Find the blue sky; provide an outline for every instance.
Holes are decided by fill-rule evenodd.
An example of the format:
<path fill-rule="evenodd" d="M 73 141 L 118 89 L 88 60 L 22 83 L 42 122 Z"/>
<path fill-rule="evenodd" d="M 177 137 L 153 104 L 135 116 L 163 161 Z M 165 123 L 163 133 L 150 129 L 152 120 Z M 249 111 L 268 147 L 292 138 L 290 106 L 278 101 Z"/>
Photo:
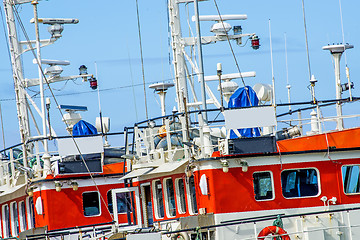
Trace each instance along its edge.
<path fill-rule="evenodd" d="M 77 74 L 79 65 L 85 64 L 88 68 L 89 73 L 94 73 L 96 61 L 100 93 L 102 114 L 111 118 L 111 131 L 122 131 L 125 126 L 132 126 L 135 121 L 145 120 L 144 103 L 135 0 L 122 1 L 64 0 L 40 1 L 38 8 L 40 17 L 67 18 L 77 18 L 81 21 L 76 25 L 66 25 L 61 38 L 53 45 L 42 49 L 42 57 L 46 59 L 70 60 L 71 65 L 64 68 L 63 76 Z M 248 21 L 228 21 L 232 26 L 241 25 L 244 33 L 256 33 L 260 38 L 261 49 L 254 51 L 248 44 L 241 48 L 232 42 L 241 71 L 257 71 L 256 78 L 246 79 L 246 84 L 252 86 L 256 83 L 271 83 L 271 76 L 269 28 L 269 19 L 271 19 L 272 36 L 277 102 L 287 103 L 284 33 L 287 37 L 288 69 L 292 101 L 310 101 L 310 94 L 308 88 L 309 82 L 301 0 L 291 1 L 280 0 L 276 1 L 255 1 L 224 0 L 217 3 L 222 14 L 248 14 Z M 342 37 L 339 4 L 338 0 L 326 0 L 313 1 L 305 0 L 305 6 L 310 55 L 311 71 L 318 80 L 316 87 L 317 99 L 335 99 L 335 90 L 333 66 L 329 52 L 322 50 L 323 46 L 334 43 L 343 43 Z M 173 67 L 169 63 L 169 54 L 166 0 L 151 1 L 139 0 L 139 7 L 149 116 L 154 117 L 161 115 L 158 96 L 148 88 L 148 84 L 166 80 L 173 81 Z M 19 138 L 11 70 L 3 27 L 0 27 L 0 76 L 1 80 L 0 101 L 2 107 L 5 128 L 6 146 L 17 143 Z M 351 80 L 355 83 L 354 96 L 360 96 L 360 70 L 357 58 L 360 54 L 359 37 L 360 21 L 358 11 L 360 3 L 354 0 L 342 1 L 345 42 L 355 45 L 353 49 L 347 51 L 346 59 L 350 70 Z M 82 83 L 80 79 L 74 82 L 60 83 L 53 85 L 55 95 L 61 104 L 88 106 L 88 111 L 82 114 L 84 120 L 94 124 L 99 113 L 97 92 L 90 89 L 89 83 Z M 203 47 L 205 75 L 216 75 L 216 63 L 222 62 L 224 73 L 236 73 L 237 69 L 227 43 L 224 42 Z M 29 37 L 34 40 L 34 26 L 28 22 L 33 17 L 32 6 L 27 4 L 18 8 Z M 52 100 L 51 121 L 58 134 L 65 134 L 65 126 L 61 121 L 61 117 Z M 32 55 L 28 53 L 24 56 L 25 76 L 29 78 L 38 78 L 36 66 L 32 63 Z M 217 15 L 214 0 L 200 2 L 200 15 Z M 167 109 L 168 113 L 176 105 L 174 87 L 167 95 Z M 211 22 L 201 22 L 202 35 L 213 35 L 210 31 Z M 360 105 L 355 103 L 352 107 L 344 106 L 344 113 L 359 112 Z M 345 73 L 345 56 L 341 62 L 341 82 L 346 83 Z M 41 25 L 41 38 L 48 38 L 47 26 Z M 193 16 L 193 4 L 188 4 L 189 16 Z M 187 9 L 182 5 L 181 17 L 186 17 Z M 182 32 L 187 35 L 189 31 L 185 26 Z M 217 88 L 216 83 L 210 83 L 211 88 Z M 360 123 L 358 119 L 347 126 Z M 335 115 L 335 111 L 329 110 L 329 114 Z M 343 97 L 348 97 L 348 93 L 344 93 Z M 195 28 L 191 21 L 193 33 Z"/>

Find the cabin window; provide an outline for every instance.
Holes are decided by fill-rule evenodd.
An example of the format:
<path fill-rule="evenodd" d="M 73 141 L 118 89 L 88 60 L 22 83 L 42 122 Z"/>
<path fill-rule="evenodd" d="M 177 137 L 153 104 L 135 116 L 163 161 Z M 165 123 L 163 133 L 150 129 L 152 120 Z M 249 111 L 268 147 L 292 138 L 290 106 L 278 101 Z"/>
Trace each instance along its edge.
<path fill-rule="evenodd" d="M 19 220 L 20 224 L 20 231 L 25 231 L 26 229 L 27 223 L 26 218 L 26 214 L 25 203 L 26 202 L 23 201 L 19 202 L 19 212 L 20 222 Z"/>
<path fill-rule="evenodd" d="M 155 182 L 154 180 L 153 188 L 155 203 L 155 209 L 156 217 L 159 218 L 164 218 L 164 207 L 163 200 L 162 185 L 160 180 L 156 180 Z"/>
<path fill-rule="evenodd" d="M 128 194 L 124 193 L 118 193 L 116 194 L 117 210 L 118 214 L 125 213 L 127 212 L 127 208 L 125 207 L 128 207 L 130 213 L 131 211 L 130 202 L 128 198 L 127 197 Z M 112 192 L 110 191 L 109 190 L 107 194 L 108 208 L 111 214 L 113 214 L 112 196 Z M 125 205 L 127 204 L 128 206 Z"/>
<path fill-rule="evenodd" d="M 342 173 L 343 185 L 345 194 L 349 194 L 360 193 L 360 172 L 359 165 L 349 165 L 347 166 L 342 166 Z"/>
<path fill-rule="evenodd" d="M 165 200 L 166 206 L 166 211 L 168 216 L 171 217 L 175 217 L 176 215 L 176 214 L 175 195 L 173 182 L 174 181 L 170 178 L 164 180 L 165 190 L 165 196 L 166 202 Z"/>
<path fill-rule="evenodd" d="M 83 194 L 83 208 L 84 216 L 96 216 L 100 215 L 100 204 L 99 193 L 97 192 L 86 192 L 84 193 Z"/>
<path fill-rule="evenodd" d="M 9 206 L 7 205 L 3 205 L 2 208 L 2 212 L 3 228 L 3 232 L 4 238 L 10 237 L 11 228 L 10 227 L 10 221 L 9 210 Z"/>
<path fill-rule="evenodd" d="M 179 213 L 182 214 L 186 213 L 187 208 L 186 207 L 186 200 L 185 187 L 184 180 L 181 178 L 175 180 L 176 188 L 176 194 L 178 210 Z"/>
<path fill-rule="evenodd" d="M 33 197 L 27 197 L 26 201 L 27 209 L 27 215 L 28 229 L 34 228 L 35 224 L 34 207 Z"/>
<path fill-rule="evenodd" d="M 270 172 L 254 172 L 253 175 L 254 191 L 256 200 L 267 200 L 274 199 L 273 188 L 272 178 Z"/>
<path fill-rule="evenodd" d="M 188 195 L 189 205 L 190 214 L 197 214 L 198 211 L 197 206 L 196 196 L 195 185 L 194 176 L 190 176 L 188 180 Z"/>
<path fill-rule="evenodd" d="M 281 173 L 282 191 L 284 197 L 289 198 L 304 197 L 315 196 L 319 194 L 318 174 L 315 169 L 297 169 L 295 170 L 286 170 Z"/>
<path fill-rule="evenodd" d="M 10 202 L 11 221 L 12 237 L 18 236 L 20 228 L 19 230 L 18 207 L 16 202 L 12 202 L 11 204 Z"/>

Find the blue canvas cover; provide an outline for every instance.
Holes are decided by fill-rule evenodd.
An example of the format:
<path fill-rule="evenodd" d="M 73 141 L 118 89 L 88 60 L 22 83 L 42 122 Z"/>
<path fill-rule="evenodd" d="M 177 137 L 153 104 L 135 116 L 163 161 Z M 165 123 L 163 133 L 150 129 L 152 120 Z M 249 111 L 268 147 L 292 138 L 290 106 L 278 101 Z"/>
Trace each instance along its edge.
<path fill-rule="evenodd" d="M 95 127 L 91 124 L 85 121 L 81 120 L 73 126 L 73 136 L 88 135 L 92 135 L 97 134 L 97 131 Z"/>
<path fill-rule="evenodd" d="M 228 105 L 228 108 L 249 107 L 252 106 L 258 106 L 259 101 L 257 96 L 255 92 L 250 86 L 245 86 L 247 87 L 238 88 L 230 98 Z M 242 137 L 256 137 L 260 136 L 260 133 L 259 128 L 248 128 L 244 129 L 238 129 L 239 132 Z M 238 138 L 238 137 L 233 130 L 230 130 L 230 139 Z"/>

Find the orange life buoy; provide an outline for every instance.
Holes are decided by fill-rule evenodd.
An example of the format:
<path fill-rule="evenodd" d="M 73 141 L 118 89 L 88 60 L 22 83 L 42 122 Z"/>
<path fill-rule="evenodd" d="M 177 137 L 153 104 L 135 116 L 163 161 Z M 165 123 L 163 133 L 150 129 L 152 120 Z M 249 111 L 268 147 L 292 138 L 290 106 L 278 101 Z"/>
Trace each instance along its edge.
<path fill-rule="evenodd" d="M 283 239 L 281 240 L 291 240 L 286 231 L 283 229 L 279 227 L 275 226 L 268 226 L 261 230 L 261 231 L 258 235 L 258 240 L 262 240 L 265 239 L 266 236 L 270 234 L 275 235 L 281 235 L 279 236 Z"/>
<path fill-rule="evenodd" d="M 164 138 L 166 135 L 166 126 L 164 125 L 160 127 L 158 131 L 159 135 L 159 137 Z"/>

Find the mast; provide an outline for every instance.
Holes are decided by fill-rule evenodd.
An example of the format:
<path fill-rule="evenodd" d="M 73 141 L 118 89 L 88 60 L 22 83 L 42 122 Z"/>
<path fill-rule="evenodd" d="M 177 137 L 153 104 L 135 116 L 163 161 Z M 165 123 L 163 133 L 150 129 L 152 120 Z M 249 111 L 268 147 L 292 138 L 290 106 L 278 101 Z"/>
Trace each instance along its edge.
<path fill-rule="evenodd" d="M 206 125 L 207 121 L 207 114 L 206 109 L 207 111 L 206 99 L 205 84 L 203 67 L 202 48 L 201 33 L 200 28 L 199 17 L 198 0 L 194 0 L 194 6 L 195 18 L 197 34 L 197 44 L 198 52 L 199 60 L 198 58 L 199 66 L 199 71 L 198 75 L 199 81 L 201 84 L 202 105 L 202 107 L 204 111 L 202 115 L 202 116 Z"/>
<path fill-rule="evenodd" d="M 42 133 L 44 138 L 43 142 L 45 155 L 46 154 L 48 154 L 48 142 L 46 138 L 47 136 L 46 120 L 45 109 L 44 89 L 43 85 L 42 66 L 41 54 L 40 43 L 40 38 L 39 31 L 37 7 L 38 2 L 39 1 L 35 0 L 30 3 L 33 5 L 34 9 L 34 20 L 36 36 L 36 42 L 37 56 L 37 60 L 39 79 L 40 94 L 41 108 L 42 128 Z M 50 168 L 50 163 L 47 163 L 45 167 L 48 171 Z"/>
<path fill-rule="evenodd" d="M 3 1 L 5 12 L 9 43 L 14 84 L 16 101 L 17 112 L 18 118 L 21 141 L 24 144 L 30 136 L 30 130 L 28 112 L 28 103 L 26 97 L 25 85 L 25 81 L 23 75 L 23 67 L 20 56 L 21 56 L 21 47 L 18 38 L 16 30 L 15 20 L 13 8 L 15 5 L 14 1 L 8 0 Z"/>
<path fill-rule="evenodd" d="M 178 104 L 178 108 L 179 112 L 184 112 L 185 108 L 183 100 L 182 100 L 184 96 L 187 100 L 187 87 L 185 67 L 185 60 L 183 52 L 185 46 L 181 43 L 182 38 L 180 18 L 179 3 L 174 0 L 170 0 L 168 5 L 169 15 L 170 20 L 169 23 L 171 31 L 172 44 L 173 56 L 173 60 L 175 79 L 175 84 Z"/>

